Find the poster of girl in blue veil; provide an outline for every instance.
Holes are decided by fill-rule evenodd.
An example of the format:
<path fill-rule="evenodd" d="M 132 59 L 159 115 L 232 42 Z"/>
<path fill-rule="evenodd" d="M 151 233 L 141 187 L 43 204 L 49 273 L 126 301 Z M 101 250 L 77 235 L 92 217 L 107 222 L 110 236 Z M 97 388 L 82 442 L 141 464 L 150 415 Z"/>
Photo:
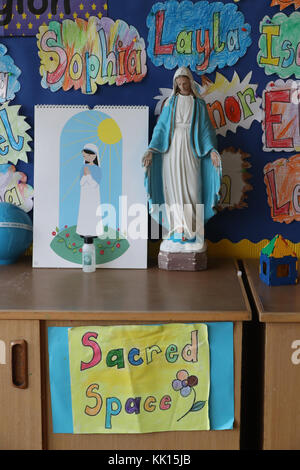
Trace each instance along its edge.
<path fill-rule="evenodd" d="M 96 264 L 101 264 L 109 262 L 121 256 L 129 247 L 128 242 L 119 229 L 119 199 L 122 194 L 122 136 L 118 123 L 107 114 L 96 110 L 84 110 L 70 117 L 63 127 L 60 138 L 59 191 L 59 225 L 50 246 L 57 255 L 76 264 L 82 264 L 82 248 L 84 236 L 94 237 L 94 243 L 96 251 Z M 107 211 L 107 206 L 113 210 Z"/>

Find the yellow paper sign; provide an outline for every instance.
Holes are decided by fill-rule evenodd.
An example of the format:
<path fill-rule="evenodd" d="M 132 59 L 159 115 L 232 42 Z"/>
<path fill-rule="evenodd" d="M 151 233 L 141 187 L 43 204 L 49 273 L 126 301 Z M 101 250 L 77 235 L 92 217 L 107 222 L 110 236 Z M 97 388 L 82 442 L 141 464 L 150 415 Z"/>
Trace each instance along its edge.
<path fill-rule="evenodd" d="M 207 326 L 202 324 L 166 324 L 168 325 L 104 326 L 77 327 L 69 329 L 69 348 L 73 423 L 74 433 L 142 433 L 181 430 L 209 430 L 208 402 L 210 381 L 209 348 Z"/>

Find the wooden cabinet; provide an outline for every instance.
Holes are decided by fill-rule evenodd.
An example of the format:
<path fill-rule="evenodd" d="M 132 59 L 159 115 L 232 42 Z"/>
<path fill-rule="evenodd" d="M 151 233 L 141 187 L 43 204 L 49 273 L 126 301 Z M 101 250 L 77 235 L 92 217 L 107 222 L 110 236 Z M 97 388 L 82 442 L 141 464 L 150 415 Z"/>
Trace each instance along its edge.
<path fill-rule="evenodd" d="M 38 320 L 0 320 L 0 336 L 1 346 L 0 369 L 0 381 L 1 385 L 0 392 L 0 449 L 22 449 L 31 450 L 42 449 L 42 429 L 41 396 L 40 349 L 40 326 Z"/>
<path fill-rule="evenodd" d="M 10 266 L 0 267 L 0 282 L 6 282 L 6 287 L 0 302 L 0 340 L 4 335 L 5 328 L 16 326 L 17 332 L 10 333 L 7 340 L 28 338 L 29 364 L 29 385 L 27 390 L 15 390 L 16 393 L 32 393 L 28 399 L 22 428 L 18 427 L 19 417 L 15 413 L 7 423 L 10 436 L 17 436 L 14 442 L 7 438 L 3 443 L 2 448 L 24 448 L 23 434 L 29 423 L 39 423 L 31 432 L 39 435 L 40 439 L 34 446 L 46 449 L 180 449 L 238 449 L 240 445 L 241 377 L 242 369 L 242 322 L 251 319 L 251 313 L 244 287 L 233 259 L 221 260 L 210 260 L 208 270 L 200 272 L 169 272 L 153 268 L 146 270 L 113 270 L 99 269 L 90 275 L 79 269 L 31 269 L 29 261 Z M 52 426 L 47 337 L 48 326 L 111 325 L 169 323 L 214 322 L 227 321 L 234 323 L 234 426 L 232 430 L 216 431 L 164 432 L 146 434 L 82 435 L 53 433 Z M 8 371 L 4 379 L 6 391 L 0 396 L 1 403 L 0 418 L 7 414 L 5 399 L 9 394 L 10 380 Z M 12 406 L 19 403 L 17 398 L 11 397 Z M 25 336 L 27 326 L 33 335 Z"/>
<path fill-rule="evenodd" d="M 264 325 L 264 373 L 263 396 L 263 449 L 270 450 L 294 450 L 300 448 L 300 310 L 300 284 L 294 285 L 269 287 L 259 279 L 259 266 L 257 260 L 245 260 L 244 264 L 258 314 L 259 321 Z"/>

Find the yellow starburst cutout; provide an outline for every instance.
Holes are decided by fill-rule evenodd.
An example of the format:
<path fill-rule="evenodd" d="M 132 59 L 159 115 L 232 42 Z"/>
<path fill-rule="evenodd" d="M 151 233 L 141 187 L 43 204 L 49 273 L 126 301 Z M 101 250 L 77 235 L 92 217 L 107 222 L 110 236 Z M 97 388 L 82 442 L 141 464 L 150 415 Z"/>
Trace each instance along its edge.
<path fill-rule="evenodd" d="M 10 106 L 6 103 L 0 107 L 0 164 L 5 164 L 9 162 L 16 164 L 20 160 L 28 162 L 27 153 L 32 150 L 28 144 L 32 139 L 26 132 L 31 126 L 25 122 L 26 117 L 18 115 L 21 107 L 16 105 Z"/>
<path fill-rule="evenodd" d="M 299 8 L 300 6 L 300 0 L 272 0 L 271 6 L 275 6 L 278 5 L 280 6 L 280 10 L 282 10 L 289 6 L 294 4 L 294 6 L 295 10 Z"/>

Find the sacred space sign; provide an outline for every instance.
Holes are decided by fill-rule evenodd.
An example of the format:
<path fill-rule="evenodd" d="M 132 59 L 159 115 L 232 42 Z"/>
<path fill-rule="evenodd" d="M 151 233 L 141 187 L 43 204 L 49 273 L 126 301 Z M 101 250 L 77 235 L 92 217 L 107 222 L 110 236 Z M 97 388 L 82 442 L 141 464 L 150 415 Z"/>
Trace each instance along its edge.
<path fill-rule="evenodd" d="M 232 429 L 234 417 L 233 380 L 233 323 L 219 322 L 206 324 L 119 325 L 115 326 L 52 327 L 48 331 L 50 383 L 53 432 L 81 434 L 98 433 L 141 433 L 182 430 Z"/>

